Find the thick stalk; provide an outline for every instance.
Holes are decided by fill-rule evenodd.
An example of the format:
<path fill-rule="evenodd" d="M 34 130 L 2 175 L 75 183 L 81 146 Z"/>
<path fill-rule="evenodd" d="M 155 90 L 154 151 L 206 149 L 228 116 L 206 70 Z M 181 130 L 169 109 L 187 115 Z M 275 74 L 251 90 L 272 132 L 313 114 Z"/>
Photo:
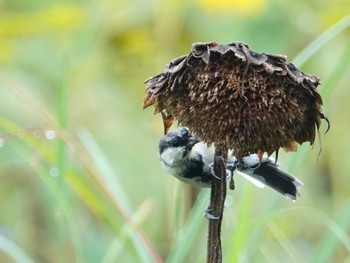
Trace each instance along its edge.
<path fill-rule="evenodd" d="M 214 219 L 209 219 L 208 233 L 207 256 L 207 263 L 222 263 L 221 231 L 221 227 L 223 216 L 224 204 L 226 196 L 226 158 L 226 154 L 223 154 L 224 151 L 217 144 L 216 148 L 214 162 L 214 172 L 217 178 L 213 179 L 211 190 L 210 204 L 208 208 L 208 214 L 209 212 Z"/>

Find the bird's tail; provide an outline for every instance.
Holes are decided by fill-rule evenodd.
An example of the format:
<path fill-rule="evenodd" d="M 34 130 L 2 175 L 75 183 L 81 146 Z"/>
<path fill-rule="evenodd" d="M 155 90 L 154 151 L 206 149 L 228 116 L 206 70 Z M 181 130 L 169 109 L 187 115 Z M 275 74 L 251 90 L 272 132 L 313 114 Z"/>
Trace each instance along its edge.
<path fill-rule="evenodd" d="M 300 192 L 303 185 L 302 181 L 292 175 L 281 169 L 278 166 L 273 160 L 267 159 L 261 163 L 255 168 L 250 167 L 247 169 L 237 169 L 238 172 L 247 179 L 259 187 L 268 186 L 280 193 L 286 197 L 294 201 L 296 200 L 297 196 L 300 196 Z"/>

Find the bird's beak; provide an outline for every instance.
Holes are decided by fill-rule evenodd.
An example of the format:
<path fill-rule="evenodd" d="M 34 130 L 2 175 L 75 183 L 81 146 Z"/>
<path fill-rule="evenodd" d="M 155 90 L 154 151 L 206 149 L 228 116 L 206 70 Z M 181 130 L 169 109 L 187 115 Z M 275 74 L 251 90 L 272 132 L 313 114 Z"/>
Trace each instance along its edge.
<path fill-rule="evenodd" d="M 189 145 L 191 148 L 196 144 L 201 141 L 197 138 L 198 137 L 192 136 L 189 138 Z"/>
<path fill-rule="evenodd" d="M 184 154 L 184 157 L 193 147 L 193 146 L 199 142 L 200 142 L 200 140 L 194 136 L 191 136 L 189 139 L 189 141 L 186 147 Z"/>

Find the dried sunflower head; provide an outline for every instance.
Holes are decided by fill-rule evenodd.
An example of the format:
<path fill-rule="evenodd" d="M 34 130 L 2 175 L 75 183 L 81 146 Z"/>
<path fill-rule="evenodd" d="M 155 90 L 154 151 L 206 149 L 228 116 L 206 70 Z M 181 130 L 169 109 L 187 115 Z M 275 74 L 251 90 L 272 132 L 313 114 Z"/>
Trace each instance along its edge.
<path fill-rule="evenodd" d="M 186 126 L 202 140 L 208 143 L 216 143 L 227 149 L 234 149 L 237 156 L 243 156 L 247 154 L 268 152 L 270 154 L 282 147 L 288 150 L 296 150 L 297 145 L 307 141 L 313 144 L 315 139 L 315 132 L 319 130 L 321 119 L 327 119 L 321 111 L 322 99 L 316 88 L 320 83 L 317 77 L 303 73 L 292 64 L 286 62 L 286 56 L 252 52 L 246 44 L 238 42 L 222 45 L 213 42 L 209 43 L 197 43 L 193 44 L 191 53 L 172 60 L 161 73 L 145 81 L 147 88 L 143 103 L 144 108 L 154 104 L 156 113 L 161 112 L 164 122 L 165 134 L 172 123 L 172 119 L 177 119 L 180 124 Z"/>

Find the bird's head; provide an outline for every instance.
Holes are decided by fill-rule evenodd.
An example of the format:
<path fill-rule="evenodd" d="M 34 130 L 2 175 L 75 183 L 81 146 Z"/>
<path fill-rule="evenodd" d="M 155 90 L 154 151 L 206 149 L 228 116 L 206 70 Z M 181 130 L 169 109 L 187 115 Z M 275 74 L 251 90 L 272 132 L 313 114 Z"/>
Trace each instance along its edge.
<path fill-rule="evenodd" d="M 167 134 L 162 137 L 159 144 L 159 152 L 160 154 L 164 153 L 167 149 L 172 149 L 172 150 L 176 149 L 177 150 L 172 152 L 177 155 L 178 158 L 182 158 L 191 150 L 194 145 L 200 141 L 198 138 L 191 134 L 188 128 L 180 128 Z"/>

